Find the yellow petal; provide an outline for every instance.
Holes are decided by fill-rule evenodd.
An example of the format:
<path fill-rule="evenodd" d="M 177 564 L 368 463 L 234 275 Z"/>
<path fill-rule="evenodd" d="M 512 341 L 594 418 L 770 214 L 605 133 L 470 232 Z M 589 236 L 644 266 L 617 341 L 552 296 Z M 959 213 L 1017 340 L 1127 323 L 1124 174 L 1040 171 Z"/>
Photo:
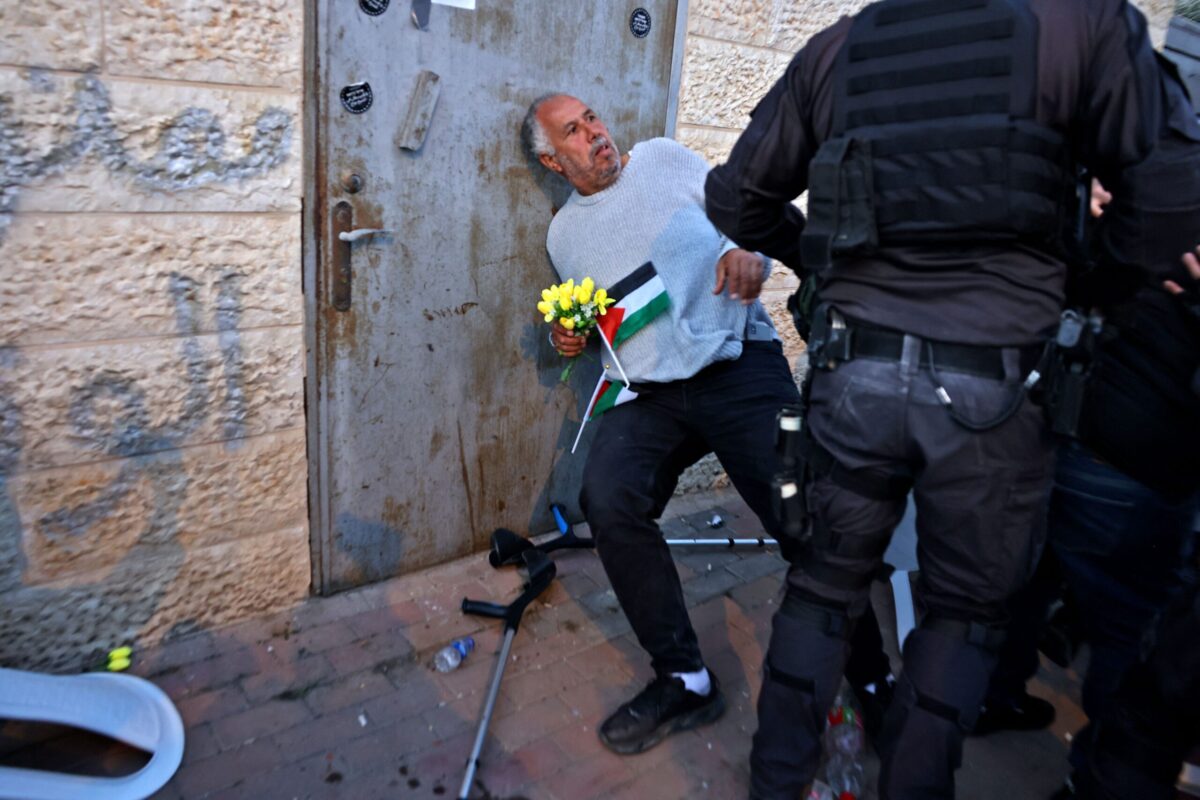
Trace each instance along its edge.
<path fill-rule="evenodd" d="M 556 293 L 554 288 L 542 289 L 541 296 L 543 301 L 552 303 L 555 299 Z"/>
<path fill-rule="evenodd" d="M 537 304 L 537 310 L 543 314 L 551 313 L 553 307 L 553 303 L 548 301 L 544 301 Z"/>
<path fill-rule="evenodd" d="M 546 312 L 543 320 L 547 323 L 553 322 L 554 318 L 554 314 L 551 312 Z"/>
<path fill-rule="evenodd" d="M 559 305 L 561 309 L 566 310 L 570 310 L 573 304 L 572 299 L 568 296 L 559 299 Z"/>
<path fill-rule="evenodd" d="M 589 277 L 585 277 L 582 282 L 581 285 L 586 291 L 590 293 L 594 290 L 595 286 L 594 281 Z"/>
<path fill-rule="evenodd" d="M 561 326 L 567 330 L 573 330 L 575 327 L 575 322 L 574 318 L 570 317 L 564 317 L 561 321 Z"/>

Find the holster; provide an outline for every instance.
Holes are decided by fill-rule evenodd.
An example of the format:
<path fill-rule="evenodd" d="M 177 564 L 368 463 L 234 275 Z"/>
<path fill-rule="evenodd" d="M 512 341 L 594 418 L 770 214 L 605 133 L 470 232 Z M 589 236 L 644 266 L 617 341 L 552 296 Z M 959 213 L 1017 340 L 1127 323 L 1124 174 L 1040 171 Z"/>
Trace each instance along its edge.
<path fill-rule="evenodd" d="M 1040 399 L 1045 411 L 1049 425 L 1055 434 L 1075 438 L 1080 435 L 1080 426 L 1096 345 L 1096 332 L 1094 323 L 1074 309 L 1067 309 L 1062 315 L 1059 328 L 1048 355 L 1048 363 Z"/>
<path fill-rule="evenodd" d="M 830 370 L 840 362 L 849 360 L 852 354 L 851 344 L 854 332 L 847 327 L 844 318 L 827 303 L 820 303 L 814 312 L 810 322 L 811 328 L 808 344 L 809 362 L 811 368 Z"/>

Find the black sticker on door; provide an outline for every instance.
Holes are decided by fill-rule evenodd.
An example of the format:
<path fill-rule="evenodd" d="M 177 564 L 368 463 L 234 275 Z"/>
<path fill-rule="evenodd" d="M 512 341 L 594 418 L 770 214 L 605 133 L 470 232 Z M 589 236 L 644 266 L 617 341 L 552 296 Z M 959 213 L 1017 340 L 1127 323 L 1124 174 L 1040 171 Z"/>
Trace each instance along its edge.
<path fill-rule="evenodd" d="M 389 6 L 390 0 L 359 0 L 359 5 L 363 12 L 371 16 L 378 16 L 383 14 Z"/>
<path fill-rule="evenodd" d="M 373 104 L 373 93 L 367 81 L 346 86 L 341 90 L 340 95 L 342 104 L 347 111 L 354 114 L 361 114 L 367 111 Z"/>
<path fill-rule="evenodd" d="M 651 17 L 649 13 L 646 9 L 639 7 L 634 10 L 630 18 L 629 27 L 632 34 L 637 38 L 645 38 L 649 33 L 651 29 Z"/>

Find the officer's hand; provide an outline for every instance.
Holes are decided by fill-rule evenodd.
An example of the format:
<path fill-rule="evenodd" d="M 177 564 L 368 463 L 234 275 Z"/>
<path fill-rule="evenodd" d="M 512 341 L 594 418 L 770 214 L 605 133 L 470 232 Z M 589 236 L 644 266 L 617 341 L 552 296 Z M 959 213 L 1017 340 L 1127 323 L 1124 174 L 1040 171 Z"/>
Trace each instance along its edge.
<path fill-rule="evenodd" d="M 1111 202 L 1113 196 L 1102 185 L 1098 179 L 1093 178 L 1091 186 L 1090 212 L 1092 217 L 1099 218 L 1104 212 L 1104 206 Z"/>
<path fill-rule="evenodd" d="M 579 335 L 562 327 L 561 323 L 557 320 L 551 324 L 550 338 L 555 348 L 560 355 L 570 358 L 575 358 L 583 351 L 587 340 L 587 335 Z"/>
<path fill-rule="evenodd" d="M 718 262 L 716 268 L 716 284 L 712 293 L 718 295 L 727 288 L 730 299 L 741 299 L 743 304 L 749 304 L 759 296 L 763 280 L 763 264 L 759 255 L 740 249 L 734 249 L 725 253 Z"/>
<path fill-rule="evenodd" d="M 1182 257 L 1183 263 L 1192 279 L 1189 286 L 1185 287 L 1171 280 L 1164 281 L 1164 286 L 1168 291 L 1177 296 L 1184 302 L 1192 314 L 1200 318 L 1200 257 L 1200 247 L 1197 247 L 1195 252 L 1185 253 Z"/>

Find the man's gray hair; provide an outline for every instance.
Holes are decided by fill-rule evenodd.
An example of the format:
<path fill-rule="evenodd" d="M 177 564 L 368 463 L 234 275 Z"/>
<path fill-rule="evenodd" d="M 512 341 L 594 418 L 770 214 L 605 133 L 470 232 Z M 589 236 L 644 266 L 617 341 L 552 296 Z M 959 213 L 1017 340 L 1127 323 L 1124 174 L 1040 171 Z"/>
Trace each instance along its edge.
<path fill-rule="evenodd" d="M 536 162 L 540 155 L 555 156 L 555 151 L 543 126 L 538 118 L 538 112 L 542 104 L 553 98 L 563 96 L 559 91 L 542 95 L 533 101 L 529 106 L 521 127 L 521 138 L 524 149 Z"/>

